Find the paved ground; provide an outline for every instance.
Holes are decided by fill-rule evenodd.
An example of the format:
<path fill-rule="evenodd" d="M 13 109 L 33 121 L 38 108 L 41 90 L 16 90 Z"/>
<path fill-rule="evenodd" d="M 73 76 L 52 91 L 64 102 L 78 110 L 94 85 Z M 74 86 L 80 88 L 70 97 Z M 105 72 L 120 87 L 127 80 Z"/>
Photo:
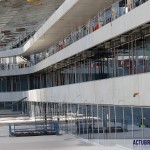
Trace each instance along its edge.
<path fill-rule="evenodd" d="M 52 149 L 57 150 L 94 150 L 122 150 L 122 148 L 116 147 L 115 146 L 107 147 L 102 146 L 93 144 L 83 140 L 71 135 L 64 134 L 60 135 L 45 136 L 41 136 L 23 137 L 9 137 L 8 126 L 9 125 L 0 125 L 0 150 L 54 150 Z"/>
<path fill-rule="evenodd" d="M 108 147 L 108 142 L 105 141 L 105 142 L 107 146 L 97 145 L 96 146 L 95 141 L 90 141 L 94 143 L 87 142 L 87 141 L 76 137 L 71 135 L 64 134 L 57 136 L 59 135 L 47 136 L 41 136 L 23 137 L 9 137 L 9 129 L 8 125 L 5 125 L 6 121 L 8 124 L 8 122 L 12 123 L 13 122 L 25 122 L 27 121 L 22 118 L 18 118 L 20 119 L 14 118 L 0 118 L 0 150 L 54 150 L 52 149 L 57 150 L 120 150 L 127 149 L 122 147 L 114 145 L 109 145 Z M 28 119 L 30 120 L 26 119 L 30 122 L 32 120 Z"/>
<path fill-rule="evenodd" d="M 98 150 L 110 150 L 108 149 L 115 150 L 121 150 L 121 148 L 115 147 L 106 147 L 94 145 L 81 140 L 76 138 L 69 135 L 63 135 L 61 136 L 45 136 L 27 137 L 15 137 L 11 138 L 7 137 L 0 137 L 0 150 L 54 150 L 52 149 L 61 150 Z"/>

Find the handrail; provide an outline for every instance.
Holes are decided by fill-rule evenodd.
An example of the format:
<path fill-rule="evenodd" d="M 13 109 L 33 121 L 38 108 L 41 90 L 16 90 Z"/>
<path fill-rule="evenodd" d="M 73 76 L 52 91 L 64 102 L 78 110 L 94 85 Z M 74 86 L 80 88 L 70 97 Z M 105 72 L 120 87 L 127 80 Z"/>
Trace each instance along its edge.
<path fill-rule="evenodd" d="M 5 106 L 2 108 L 1 109 L 3 110 L 7 108 L 8 107 L 13 106 L 19 103 L 20 102 L 21 102 L 27 98 L 28 97 L 25 97 L 21 99 L 17 101 L 17 102 L 10 105 Z"/>

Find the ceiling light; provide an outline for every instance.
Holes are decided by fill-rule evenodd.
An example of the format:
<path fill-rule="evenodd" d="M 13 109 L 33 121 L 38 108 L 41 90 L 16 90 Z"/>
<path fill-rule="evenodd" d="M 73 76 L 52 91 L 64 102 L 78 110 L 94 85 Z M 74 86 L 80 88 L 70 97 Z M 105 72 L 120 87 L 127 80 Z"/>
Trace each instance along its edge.
<path fill-rule="evenodd" d="M 5 35 L 11 35 L 12 34 L 10 30 L 5 30 L 0 32 L 3 33 Z"/>
<path fill-rule="evenodd" d="M 30 3 L 35 2 L 39 0 L 37 0 L 25 0 L 28 2 L 32 2 Z"/>
<path fill-rule="evenodd" d="M 25 28 L 16 28 L 16 32 L 22 32 L 26 30 Z"/>

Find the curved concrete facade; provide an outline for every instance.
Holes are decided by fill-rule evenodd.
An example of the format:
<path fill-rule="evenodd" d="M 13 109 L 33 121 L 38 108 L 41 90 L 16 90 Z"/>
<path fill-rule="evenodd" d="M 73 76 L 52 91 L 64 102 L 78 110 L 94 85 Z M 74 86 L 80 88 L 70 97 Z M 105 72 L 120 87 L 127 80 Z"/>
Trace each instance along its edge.
<path fill-rule="evenodd" d="M 40 102 L 53 102 L 72 103 L 76 103 L 99 104 L 119 105 L 136 106 L 149 106 L 149 93 L 150 85 L 146 83 L 148 81 L 150 77 L 150 73 L 145 73 L 145 74 L 122 77 L 118 77 L 113 79 L 108 79 L 83 83 L 80 83 L 69 85 L 40 89 L 33 90 L 22 92 L 14 92 L 0 93 L 1 101 L 10 101 L 10 99 L 16 101 L 22 98 L 23 97 L 27 97 L 28 102 L 29 101 Z M 135 97 L 134 96 L 135 93 L 139 93 L 139 95 Z"/>
<path fill-rule="evenodd" d="M 93 3 L 94 2 L 90 0 L 86 0 L 86 4 L 84 1 L 80 0 L 76 0 L 70 1 L 71 0 L 66 0 L 60 7 L 45 23 L 35 34 L 24 46 L 18 49 L 2 51 L 0 52 L 0 56 L 3 57 L 9 57 L 19 55 L 28 55 L 33 53 L 37 53 L 43 51 L 47 49 L 53 44 L 57 42 L 62 38 L 65 36 L 75 28 L 84 23 L 90 18 L 92 17 L 106 6 L 108 6 L 112 4 L 112 0 L 102 1 L 97 0 Z M 72 22 L 71 24 L 67 22 Z M 89 11 L 87 10 L 92 9 Z"/>
<path fill-rule="evenodd" d="M 37 72 L 48 67 L 61 61 L 79 53 L 89 49 L 97 45 L 107 41 L 123 34 L 129 31 L 149 22 L 150 14 L 150 8 L 149 10 L 150 5 L 150 1 L 147 1 L 147 2 L 138 7 L 126 14 L 122 16 L 110 23 L 92 33 L 88 35 L 76 42 L 67 47 L 51 56 L 42 61 L 34 66 L 28 68 L 11 70 L 4 70 L 0 72 L 0 76 L 5 76 L 29 74 Z M 10 54 L 15 54 L 15 52 L 20 54 L 21 56 L 21 51 L 27 51 L 20 48 L 18 49 L 16 49 L 14 53 L 13 52 L 13 50 L 11 51 L 12 53 L 9 53 L 9 51 L 4 52 L 0 52 L 0 55 L 3 56 Z M 137 15 L 139 19 L 136 18 Z"/>

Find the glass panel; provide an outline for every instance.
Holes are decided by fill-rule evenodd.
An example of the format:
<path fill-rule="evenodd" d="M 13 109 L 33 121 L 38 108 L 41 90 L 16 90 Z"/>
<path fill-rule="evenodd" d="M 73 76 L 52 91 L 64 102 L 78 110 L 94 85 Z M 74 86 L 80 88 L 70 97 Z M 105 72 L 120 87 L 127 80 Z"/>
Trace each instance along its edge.
<path fill-rule="evenodd" d="M 136 54 L 137 52 L 136 47 L 136 43 L 134 35 L 132 38 L 132 35 L 130 40 L 134 40 L 130 42 L 130 74 L 136 74 L 136 70 L 137 66 L 136 61 Z"/>
<path fill-rule="evenodd" d="M 93 133 L 92 135 L 93 131 L 93 129 L 92 131 L 93 127 L 93 126 L 92 122 L 93 124 L 92 116 L 92 106 L 90 105 L 86 105 L 86 127 L 87 133 L 87 137 L 89 140 L 92 139 Z"/>
<path fill-rule="evenodd" d="M 145 62 L 144 57 L 145 59 L 144 54 L 144 49 L 143 51 L 144 48 L 143 43 L 143 39 L 139 39 L 141 40 L 137 40 L 136 43 L 136 73 L 139 74 L 137 73 L 141 73 L 145 72 Z"/>
<path fill-rule="evenodd" d="M 91 109 L 92 115 L 92 138 L 98 140 L 98 125 L 99 127 L 98 122 L 98 115 L 97 117 L 98 113 L 97 105 L 93 105 Z M 97 140 L 96 142 L 98 142 Z"/>
<path fill-rule="evenodd" d="M 2 92 L 2 78 L 0 78 L 0 92 Z"/>
<path fill-rule="evenodd" d="M 75 83 L 75 73 L 76 69 L 74 64 L 72 64 L 71 67 L 70 72 L 71 70 L 71 83 Z"/>
<path fill-rule="evenodd" d="M 12 110 L 12 102 L 5 102 L 5 109 L 9 109 Z"/>
<path fill-rule="evenodd" d="M 119 17 L 119 2 L 114 2 L 116 3 L 112 4 L 112 20 L 114 20 Z"/>
<path fill-rule="evenodd" d="M 114 106 L 110 106 L 110 114 L 109 112 L 110 118 L 109 126 L 110 130 L 109 137 L 111 139 L 115 139 L 116 133 L 114 132 L 116 132 L 115 128 L 116 124 L 115 115 L 115 107 Z"/>
<path fill-rule="evenodd" d="M 4 102 L 0 102 L 0 109 L 4 109 Z"/>
<path fill-rule="evenodd" d="M 68 120 L 68 132 L 71 133 L 72 131 L 72 126 L 71 122 L 72 124 L 71 117 L 71 104 L 68 104 L 67 108 L 68 107 L 67 111 L 68 110 L 67 114 Z"/>
<path fill-rule="evenodd" d="M 141 120 L 140 125 L 142 129 L 143 127 L 144 133 L 144 137 L 145 139 L 149 139 L 150 137 L 150 108 L 143 108 L 143 120 Z"/>
<path fill-rule="evenodd" d="M 147 37 L 146 40 L 146 57 L 145 55 L 146 59 L 146 68 L 147 72 L 150 72 L 150 37 Z"/>
<path fill-rule="evenodd" d="M 123 107 L 121 107 L 117 106 L 116 109 L 116 128 L 115 128 L 117 135 L 117 139 L 121 139 L 124 138 L 123 127 Z"/>
<path fill-rule="evenodd" d="M 120 11 L 119 9 L 120 13 L 120 16 L 124 15 L 126 12 L 125 4 L 125 0 L 121 0 L 119 3 Z"/>
<path fill-rule="evenodd" d="M 15 102 L 13 102 L 13 111 L 18 111 L 18 104 Z"/>
<path fill-rule="evenodd" d="M 21 86 L 21 91 L 25 91 L 28 90 L 28 80 L 26 75 L 22 76 L 20 76 Z"/>
<path fill-rule="evenodd" d="M 80 136 L 85 139 L 87 139 L 87 126 L 86 119 L 87 107 L 84 105 L 80 105 L 79 110 L 82 114 L 82 120 L 80 122 Z"/>
<path fill-rule="evenodd" d="M 7 77 L 7 92 L 10 92 L 11 90 L 11 77 Z"/>
<path fill-rule="evenodd" d="M 109 139 L 110 128 L 109 127 L 109 123 L 110 115 L 109 117 L 110 112 L 109 111 L 109 107 L 108 106 L 104 106 L 103 109 L 103 119 L 104 133 L 104 139 Z"/>
<path fill-rule="evenodd" d="M 78 116 L 78 120 L 79 132 L 79 136 L 82 136 L 83 134 L 82 126 L 83 118 L 83 107 L 80 103 L 79 105 L 79 109 L 78 114 L 79 112 Z"/>
<path fill-rule="evenodd" d="M 129 48 L 129 44 L 124 44 L 126 45 L 122 45 L 124 46 L 122 47 L 124 51 L 124 57 L 123 64 L 122 64 L 124 68 L 124 75 L 129 75 L 131 70 L 130 67 L 130 54 L 129 50 L 130 52 Z"/>
<path fill-rule="evenodd" d="M 100 106 L 99 104 L 98 109 L 98 114 L 99 124 L 98 125 L 99 129 L 98 133 L 99 131 L 99 139 L 104 139 L 104 134 L 103 121 L 103 106 Z M 102 140 L 98 141 L 101 142 L 101 141 Z"/>
<path fill-rule="evenodd" d="M 7 90 L 7 78 L 6 77 L 2 77 L 1 80 L 2 92 L 6 92 Z"/>
<path fill-rule="evenodd" d="M 30 75 L 30 90 L 34 89 L 34 75 Z"/>
<path fill-rule="evenodd" d="M 113 63 L 114 65 L 113 58 L 113 52 L 111 48 L 109 51 L 108 49 L 108 61 L 109 65 L 108 63 L 109 67 L 109 71 L 107 72 L 109 72 L 109 76 L 108 77 L 110 78 L 114 76 L 114 67 Z"/>
<path fill-rule="evenodd" d="M 12 85 L 13 91 L 16 91 L 17 90 L 17 86 L 16 77 L 13 77 L 12 80 Z"/>
<path fill-rule="evenodd" d="M 17 85 L 16 91 L 20 91 L 20 76 L 16 76 L 16 87 Z"/>
<path fill-rule="evenodd" d="M 41 74 L 41 88 L 45 88 L 46 86 L 46 74 Z M 57 75 L 57 77 L 58 77 L 58 76 Z"/>
<path fill-rule="evenodd" d="M 105 9 L 105 20 L 106 24 L 110 22 L 111 22 L 112 13 L 111 8 L 112 7 Z"/>
<path fill-rule="evenodd" d="M 142 119 L 141 108 L 133 108 L 133 123 L 134 137 L 136 139 L 142 139 L 142 134 L 141 121 Z"/>
<path fill-rule="evenodd" d="M 131 139 L 132 137 L 132 114 L 131 107 L 125 107 L 124 110 L 124 131 L 125 129 L 124 135 L 125 139 Z"/>
<path fill-rule="evenodd" d="M 118 62 L 118 68 L 117 66 L 118 70 L 118 76 L 123 76 L 124 74 L 124 62 L 123 64 L 124 60 L 124 49 L 121 48 L 123 47 L 119 47 L 118 50 L 118 60 L 117 58 Z"/>
<path fill-rule="evenodd" d="M 18 105 L 18 111 L 22 111 L 22 102 L 19 102 Z"/>
<path fill-rule="evenodd" d="M 84 63 L 85 71 L 85 81 L 89 81 L 89 75 L 90 77 L 89 72 L 89 65 L 90 67 L 89 60 L 87 58 Z"/>
<path fill-rule="evenodd" d="M 34 89 L 39 89 L 40 87 L 41 75 L 42 74 L 34 74 Z"/>

